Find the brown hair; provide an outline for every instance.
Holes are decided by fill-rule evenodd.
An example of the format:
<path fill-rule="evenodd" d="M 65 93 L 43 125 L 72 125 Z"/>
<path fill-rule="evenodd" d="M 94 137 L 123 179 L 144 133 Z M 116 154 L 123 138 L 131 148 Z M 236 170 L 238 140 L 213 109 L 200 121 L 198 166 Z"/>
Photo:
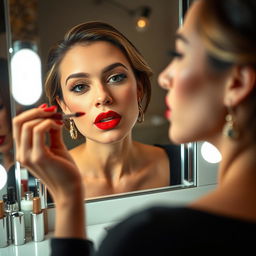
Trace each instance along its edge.
<path fill-rule="evenodd" d="M 234 65 L 249 66 L 256 70 L 256 8 L 256 0 L 203 0 L 197 22 L 197 26 L 199 33 L 202 38 L 208 54 L 209 65 L 218 71 L 221 72 Z M 246 100 L 248 117 L 245 127 L 251 127 L 255 134 L 256 124 L 255 120 L 256 104 L 256 85 Z"/>
<path fill-rule="evenodd" d="M 144 107 L 143 111 L 145 112 L 149 103 L 151 95 L 151 87 L 150 76 L 153 74 L 151 69 L 135 46 L 120 32 L 112 26 L 103 22 L 94 21 L 79 24 L 70 29 L 65 35 L 63 40 L 55 45 L 49 52 L 47 67 L 48 70 L 45 82 L 45 91 L 50 103 L 57 105 L 56 99 L 57 95 L 61 99 L 63 99 L 60 82 L 59 69 L 60 64 L 67 51 L 76 44 L 82 44 L 91 43 L 97 41 L 106 41 L 111 43 L 120 49 L 126 56 L 132 68 L 139 85 L 142 86 L 143 95 L 144 101 Z"/>

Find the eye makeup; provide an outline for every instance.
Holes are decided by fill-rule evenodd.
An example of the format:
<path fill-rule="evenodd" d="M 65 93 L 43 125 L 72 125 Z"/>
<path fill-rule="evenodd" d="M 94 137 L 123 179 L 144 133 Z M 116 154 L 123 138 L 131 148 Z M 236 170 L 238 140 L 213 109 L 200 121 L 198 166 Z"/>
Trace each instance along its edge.
<path fill-rule="evenodd" d="M 183 57 L 183 54 L 182 54 L 175 50 L 170 50 L 168 53 L 169 56 L 173 58 L 179 58 Z"/>

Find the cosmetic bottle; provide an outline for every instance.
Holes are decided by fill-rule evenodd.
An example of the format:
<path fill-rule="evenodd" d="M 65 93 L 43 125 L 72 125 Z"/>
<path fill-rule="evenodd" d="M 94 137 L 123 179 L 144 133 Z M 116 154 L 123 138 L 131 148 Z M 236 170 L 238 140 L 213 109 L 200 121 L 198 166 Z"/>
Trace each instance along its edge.
<path fill-rule="evenodd" d="M 13 212 L 11 218 L 12 216 L 12 227 L 13 241 L 14 245 L 23 245 L 25 242 L 25 228 L 24 213 L 19 211 L 15 212 Z"/>
<path fill-rule="evenodd" d="M 34 197 L 33 200 L 33 210 L 31 214 L 32 222 L 32 237 L 33 241 L 38 242 L 43 241 L 45 232 L 44 229 L 44 216 L 43 212 L 41 208 L 41 202 L 40 197 Z"/>
<path fill-rule="evenodd" d="M 7 218 L 4 213 L 4 201 L 2 200 L 0 200 L 0 248 L 8 246 L 8 241 Z"/>
<path fill-rule="evenodd" d="M 18 205 L 16 201 L 16 199 L 14 187 L 8 187 L 7 190 L 7 200 L 5 204 L 5 211 L 7 219 L 8 233 L 8 239 L 10 245 L 13 241 L 13 237 L 12 218 L 12 213 L 18 211 Z"/>
<path fill-rule="evenodd" d="M 33 191 L 28 191 L 24 193 L 24 197 L 21 201 L 21 210 L 24 214 L 25 226 L 25 232 L 26 238 L 31 237 L 31 214 L 33 207 L 33 198 L 34 196 Z"/>
<path fill-rule="evenodd" d="M 35 179 L 36 187 L 36 193 L 39 198 L 40 198 L 41 202 L 41 207 L 44 217 L 44 229 L 46 235 L 48 232 L 48 220 L 47 203 L 47 190 L 45 185 L 43 184 L 42 183 L 40 179 Z"/>

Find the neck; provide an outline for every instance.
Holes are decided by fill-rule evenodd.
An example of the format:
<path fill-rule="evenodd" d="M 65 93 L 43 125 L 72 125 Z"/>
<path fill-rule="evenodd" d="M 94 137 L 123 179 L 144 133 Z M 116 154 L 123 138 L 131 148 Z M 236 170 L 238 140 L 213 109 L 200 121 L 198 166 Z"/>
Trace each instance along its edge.
<path fill-rule="evenodd" d="M 256 174 L 254 170 L 253 172 L 250 171 L 255 169 L 256 161 L 255 154 L 256 156 L 256 146 L 254 142 L 251 138 L 247 138 L 242 140 L 231 140 L 227 138 L 222 139 L 225 140 L 220 147 L 220 149 L 222 156 L 222 161 L 219 168 L 219 175 L 218 180 L 220 185 L 226 184 L 232 180 L 236 179 L 241 180 L 247 177 L 250 179 L 251 175 Z M 256 181 L 253 178 L 252 181 Z"/>
<path fill-rule="evenodd" d="M 83 153 L 86 158 L 84 158 L 84 166 L 87 166 L 87 174 L 96 177 L 104 177 L 108 179 L 119 179 L 125 174 L 129 173 L 133 167 L 135 163 L 135 151 L 134 142 L 132 142 L 131 138 L 127 137 L 124 140 L 110 144 L 106 144 L 98 143 L 94 141 L 87 140 L 84 146 L 84 151 Z"/>

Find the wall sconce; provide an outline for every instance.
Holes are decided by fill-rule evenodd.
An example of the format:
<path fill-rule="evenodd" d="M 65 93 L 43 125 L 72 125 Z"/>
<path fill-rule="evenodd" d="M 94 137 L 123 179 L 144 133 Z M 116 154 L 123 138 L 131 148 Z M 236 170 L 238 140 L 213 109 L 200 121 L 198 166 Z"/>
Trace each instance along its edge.
<path fill-rule="evenodd" d="M 144 6 L 139 9 L 139 15 L 136 20 L 136 29 L 139 31 L 144 31 L 148 28 L 150 15 L 151 13 L 151 8 L 147 7 L 148 6 Z"/>
<path fill-rule="evenodd" d="M 11 54 L 11 82 L 12 94 L 14 98 L 19 104 L 24 105 L 31 105 L 37 102 L 40 98 L 42 94 L 42 89 L 41 66 L 41 61 L 39 56 L 37 52 L 37 48 L 35 44 L 31 42 L 21 41 L 15 41 L 13 44 L 13 48 Z"/>
<path fill-rule="evenodd" d="M 103 4 L 101 3 L 105 1 L 105 2 L 125 11 L 128 15 L 137 17 L 136 18 L 136 29 L 141 32 L 146 30 L 148 28 L 150 15 L 151 15 L 151 8 L 148 6 L 143 6 L 135 9 L 131 9 L 118 2 L 114 0 L 94 0 L 95 4 Z"/>

